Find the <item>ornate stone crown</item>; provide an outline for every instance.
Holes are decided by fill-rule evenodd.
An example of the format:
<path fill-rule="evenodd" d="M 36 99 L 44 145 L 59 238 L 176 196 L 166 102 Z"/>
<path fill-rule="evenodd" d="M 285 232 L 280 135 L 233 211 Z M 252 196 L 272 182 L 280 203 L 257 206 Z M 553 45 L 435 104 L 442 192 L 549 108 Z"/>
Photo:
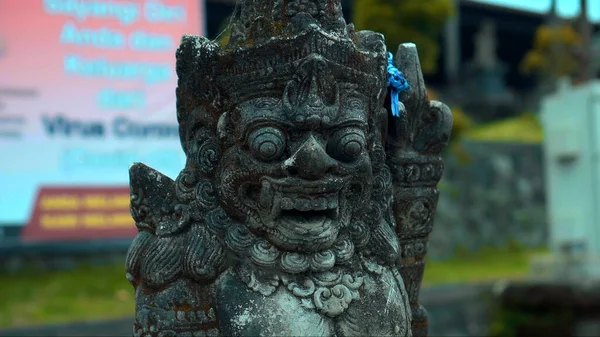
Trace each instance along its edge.
<path fill-rule="evenodd" d="M 248 0 L 241 2 L 241 10 L 234 17 L 230 28 L 231 34 L 228 45 L 223 48 L 216 42 L 197 36 L 184 36 L 177 54 L 177 73 L 179 77 L 178 98 L 178 116 L 180 124 L 187 125 L 187 119 L 206 121 L 207 116 L 226 112 L 241 102 L 267 96 L 284 99 L 286 113 L 297 115 L 297 105 L 310 106 L 322 110 L 325 115 L 336 114 L 328 106 L 335 106 L 340 98 L 339 85 L 351 86 L 368 98 L 374 98 L 370 104 L 380 107 L 386 94 L 386 51 L 383 35 L 368 31 L 355 32 L 353 25 L 346 25 L 343 17 L 339 0 L 320 1 L 310 0 Z M 184 146 L 191 139 L 183 137 Z M 307 98 L 315 100 L 310 103 Z"/>

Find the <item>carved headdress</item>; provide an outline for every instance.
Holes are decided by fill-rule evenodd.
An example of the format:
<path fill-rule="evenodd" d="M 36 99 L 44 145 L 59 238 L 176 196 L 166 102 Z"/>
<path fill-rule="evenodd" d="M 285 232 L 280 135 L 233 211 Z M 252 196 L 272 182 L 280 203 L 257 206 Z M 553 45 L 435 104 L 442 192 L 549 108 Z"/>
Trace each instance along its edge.
<path fill-rule="evenodd" d="M 267 308 L 283 303 L 266 300 L 275 296 L 289 296 L 331 321 L 303 331 L 284 326 L 292 334 L 310 333 L 327 335 L 328 323 L 338 336 L 360 334 L 400 335 L 403 301 L 412 308 L 412 333 L 418 336 L 426 335 L 427 317 L 418 300 L 428 236 L 431 232 L 437 199 L 437 185 L 443 170 L 440 153 L 447 143 L 452 125 L 451 112 L 441 103 L 428 101 L 414 44 L 400 45 L 395 61 L 413 89 L 401 94 L 400 116 L 392 115 L 388 85 L 388 59 L 383 35 L 369 31 L 357 31 L 343 19 L 340 0 L 239 0 L 226 47 L 199 36 L 185 35 L 177 52 L 177 112 L 182 146 L 187 156 L 187 164 L 175 181 L 144 165 L 136 164 L 131 167 L 131 212 L 140 232 L 133 242 L 127 260 L 128 279 L 136 288 L 136 330 L 140 335 L 160 331 L 172 333 L 201 330 L 242 335 L 254 330 L 241 323 L 233 328 L 217 317 L 242 317 L 233 306 L 239 300 L 241 307 L 262 303 Z M 397 290 L 401 293 L 388 314 L 389 297 L 385 310 L 371 313 L 360 306 Z M 347 320 L 376 320 L 383 314 L 395 316 L 388 327 L 381 323 L 365 330 Z M 264 297 L 230 298 L 223 289 L 238 289 L 235 280 L 241 280 L 243 287 Z M 282 317 L 269 319 L 272 309 L 264 311 L 259 307 L 254 310 L 262 315 L 260 329 L 276 329 Z M 360 269 L 380 276 L 363 279 Z M 290 294 L 279 291 L 281 284 Z M 178 296 L 193 298 L 182 301 Z"/>
<path fill-rule="evenodd" d="M 186 146 L 194 137 L 194 125 L 205 122 L 232 110 L 239 103 L 258 97 L 268 97 L 283 98 L 281 113 L 286 114 L 284 118 L 302 120 L 305 112 L 301 107 L 310 106 L 312 110 L 319 110 L 325 120 L 333 118 L 339 113 L 340 86 L 349 86 L 371 99 L 370 104 L 382 107 L 386 92 L 386 52 L 383 35 L 368 31 L 355 32 L 352 25 L 347 25 L 343 17 L 340 0 L 317 1 L 313 0 L 247 0 L 239 2 L 230 27 L 231 34 L 227 46 L 222 47 L 216 42 L 197 36 L 184 36 L 177 54 L 177 73 L 179 77 L 178 98 L 178 119 L 182 127 L 182 141 L 186 151 L 191 151 Z"/>

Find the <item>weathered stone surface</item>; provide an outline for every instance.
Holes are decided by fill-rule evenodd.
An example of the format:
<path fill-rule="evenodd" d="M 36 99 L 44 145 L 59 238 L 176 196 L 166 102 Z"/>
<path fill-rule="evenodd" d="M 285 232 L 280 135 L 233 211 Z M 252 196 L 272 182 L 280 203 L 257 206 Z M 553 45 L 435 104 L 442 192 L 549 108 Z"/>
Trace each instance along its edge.
<path fill-rule="evenodd" d="M 127 256 L 127 277 L 136 289 L 136 314 L 134 336 L 207 336 L 218 335 L 255 336 L 291 335 L 296 336 L 423 336 L 427 334 L 427 314 L 418 301 L 428 237 L 432 229 L 438 195 L 437 185 L 443 169 L 440 153 L 449 140 L 453 116 L 444 104 L 428 101 L 415 45 L 400 45 L 395 61 L 413 88 L 402 94 L 401 117 L 391 117 L 387 87 L 387 54 L 382 34 L 366 31 L 357 32 L 343 21 L 340 0 L 240 0 L 226 48 L 199 36 L 184 36 L 177 54 L 177 110 L 182 146 L 189 160 L 175 181 L 140 163 L 131 166 L 131 212 L 139 231 Z"/>

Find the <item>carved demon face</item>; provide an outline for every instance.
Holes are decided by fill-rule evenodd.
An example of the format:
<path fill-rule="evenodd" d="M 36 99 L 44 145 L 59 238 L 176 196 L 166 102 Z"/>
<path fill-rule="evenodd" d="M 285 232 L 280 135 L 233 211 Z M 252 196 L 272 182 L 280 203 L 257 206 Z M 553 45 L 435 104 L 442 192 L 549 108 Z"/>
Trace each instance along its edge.
<path fill-rule="evenodd" d="M 364 212 L 370 193 L 372 181 L 372 168 L 368 148 L 368 99 L 356 91 L 354 86 L 337 83 L 321 71 L 323 63 L 317 60 L 308 66 L 308 70 L 286 85 L 283 97 L 265 97 L 250 99 L 239 105 L 231 114 L 231 123 L 235 124 L 235 144 L 224 153 L 217 178 L 222 202 L 228 211 L 244 220 L 252 231 L 267 238 L 273 244 L 283 250 L 310 252 L 329 248 L 335 243 L 340 233 L 349 223 L 354 212 Z"/>

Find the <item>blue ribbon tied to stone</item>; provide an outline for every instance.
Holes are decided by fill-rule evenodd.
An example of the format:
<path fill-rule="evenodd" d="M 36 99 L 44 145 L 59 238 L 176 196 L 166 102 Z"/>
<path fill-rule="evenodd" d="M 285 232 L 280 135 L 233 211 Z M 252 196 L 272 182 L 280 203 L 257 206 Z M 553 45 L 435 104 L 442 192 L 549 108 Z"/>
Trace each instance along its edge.
<path fill-rule="evenodd" d="M 388 79 L 387 84 L 390 89 L 391 99 L 391 103 L 392 115 L 396 117 L 400 117 L 399 104 L 399 94 L 404 91 L 411 87 L 401 71 L 395 66 L 392 53 L 388 51 L 388 56 L 387 71 Z"/>

